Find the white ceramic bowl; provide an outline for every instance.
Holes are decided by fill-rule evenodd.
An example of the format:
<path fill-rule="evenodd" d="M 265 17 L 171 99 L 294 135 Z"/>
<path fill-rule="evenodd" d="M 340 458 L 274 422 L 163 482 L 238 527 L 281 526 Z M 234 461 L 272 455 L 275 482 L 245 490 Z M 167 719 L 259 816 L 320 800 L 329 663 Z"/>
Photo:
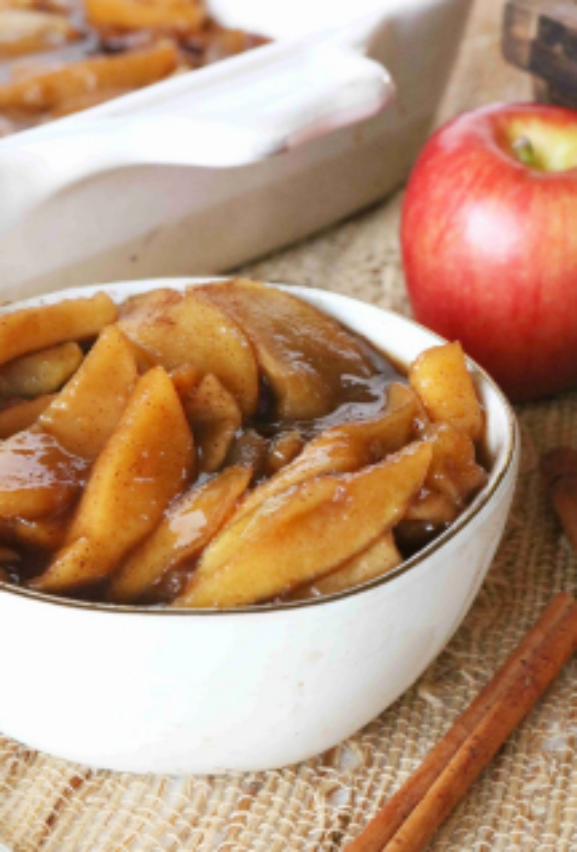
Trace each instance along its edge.
<path fill-rule="evenodd" d="M 489 483 L 459 520 L 435 542 L 387 576 L 337 596 L 302 603 L 253 607 L 224 611 L 147 610 L 142 608 L 87 604 L 51 597 L 0 583 L 0 645 L 3 649 L 0 731 L 34 748 L 92 766 L 137 772 L 200 773 L 276 768 L 299 761 L 328 749 L 360 729 L 400 696 L 442 650 L 467 612 L 483 580 L 503 531 L 516 479 L 519 441 L 514 416 L 500 391 L 480 368 L 470 365 L 487 413 L 487 447 L 490 460 Z M 439 342 L 439 338 L 405 318 L 336 294 L 292 287 L 292 291 L 363 335 L 404 365 L 424 349 Z M 189 279 L 144 282 L 73 290 L 36 300 L 47 302 L 104 289 L 120 301 L 132 294 L 160 286 L 184 287 Z"/>

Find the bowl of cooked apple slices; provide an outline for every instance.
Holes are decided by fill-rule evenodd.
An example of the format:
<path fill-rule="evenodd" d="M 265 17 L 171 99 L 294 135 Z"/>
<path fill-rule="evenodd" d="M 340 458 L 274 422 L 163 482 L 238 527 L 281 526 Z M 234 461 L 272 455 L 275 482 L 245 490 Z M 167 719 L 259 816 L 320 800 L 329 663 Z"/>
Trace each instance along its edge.
<path fill-rule="evenodd" d="M 70 290 L 0 308 L 0 640 L 5 648 L 0 730 L 29 746 L 88 765 L 135 772 L 208 773 L 281 767 L 330 748 L 369 722 L 408 688 L 442 649 L 463 618 L 486 574 L 504 527 L 516 478 L 519 437 L 509 404 L 488 376 L 464 355 L 458 342 L 446 342 L 408 319 L 333 293 L 245 280 L 178 280 L 168 279 Z"/>

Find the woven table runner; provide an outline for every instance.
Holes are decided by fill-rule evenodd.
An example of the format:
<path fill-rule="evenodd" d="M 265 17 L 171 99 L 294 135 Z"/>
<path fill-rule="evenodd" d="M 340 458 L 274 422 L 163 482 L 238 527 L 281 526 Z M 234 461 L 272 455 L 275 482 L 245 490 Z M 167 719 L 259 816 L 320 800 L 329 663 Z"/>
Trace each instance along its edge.
<path fill-rule="evenodd" d="M 339 852 L 363 827 L 378 807 L 406 778 L 498 667 L 556 591 L 576 589 L 577 563 L 545 499 L 537 470 L 539 454 L 563 442 L 577 446 L 577 397 L 576 393 L 518 409 L 523 441 L 523 456 L 517 496 L 500 551 L 470 614 L 444 653 L 405 696 L 360 733 L 339 747 L 307 763 L 280 771 L 214 778 L 166 778 L 91 771 L 30 751 L 0 736 L 0 840 L 14 852 L 175 852 L 182 850 L 244 852 Z M 577 851 L 577 663 L 574 659 L 489 768 L 431 845 L 431 852 L 530 852 Z M 401 312 L 408 312 L 400 268 L 397 234 L 401 195 L 377 208 L 306 243 L 242 271 L 266 280 L 292 282 L 338 291 Z M 441 117 L 490 101 L 524 99 L 530 92 L 528 80 L 502 63 L 499 52 L 501 7 L 496 0 L 477 1 Z"/>

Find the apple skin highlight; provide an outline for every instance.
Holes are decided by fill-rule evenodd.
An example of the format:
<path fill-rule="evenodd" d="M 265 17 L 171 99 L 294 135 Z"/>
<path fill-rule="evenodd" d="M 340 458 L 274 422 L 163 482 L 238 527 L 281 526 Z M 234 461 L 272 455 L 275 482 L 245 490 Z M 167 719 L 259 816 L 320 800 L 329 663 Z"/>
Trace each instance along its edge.
<path fill-rule="evenodd" d="M 401 229 L 403 260 L 409 295 L 416 320 L 451 340 L 460 340 L 466 352 L 488 370 L 514 401 L 529 400 L 577 387 L 577 112 L 550 106 L 523 104 L 493 106 L 460 116 L 437 131 L 427 143 L 412 172 L 405 197 Z"/>

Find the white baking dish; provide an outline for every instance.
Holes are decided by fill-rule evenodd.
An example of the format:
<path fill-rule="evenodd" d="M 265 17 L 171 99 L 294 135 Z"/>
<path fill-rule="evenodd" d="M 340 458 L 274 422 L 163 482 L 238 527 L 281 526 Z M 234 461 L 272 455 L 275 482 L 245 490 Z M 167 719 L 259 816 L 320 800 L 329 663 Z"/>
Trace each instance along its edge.
<path fill-rule="evenodd" d="M 468 611 L 490 565 L 504 527 L 513 494 L 519 455 L 519 440 L 515 418 L 504 396 L 482 370 L 469 362 L 485 409 L 489 481 L 471 505 L 444 534 L 393 572 L 355 589 L 305 602 L 224 610 L 149 609 L 71 601 L 0 583 L 0 647 L 4 648 L 0 731 L 32 747 L 92 766 L 137 772 L 200 773 L 270 769 L 304 760 L 337 744 L 373 719 L 407 689 L 444 647 Z M 331 315 L 378 346 L 383 346 L 396 363 L 407 365 L 424 349 L 439 343 L 440 337 L 404 317 L 333 293 L 292 287 L 290 291 Z M 182 289 L 192 282 L 186 280 L 144 282 L 76 290 L 69 295 L 82 296 L 104 288 L 116 301 L 163 285 Z M 40 300 L 53 303 L 64 296 L 57 293 Z"/>
<path fill-rule="evenodd" d="M 211 9 L 224 22 L 273 36 L 275 43 L 43 127 L 0 141 L 0 292 L 4 298 L 15 298 L 107 278 L 119 280 L 157 274 L 185 274 L 223 270 L 297 239 L 380 198 L 402 181 L 430 126 L 456 52 L 470 0 L 297 0 L 284 4 L 260 0 L 212 0 Z M 387 68 L 398 91 L 391 104 L 392 89 Z"/>

